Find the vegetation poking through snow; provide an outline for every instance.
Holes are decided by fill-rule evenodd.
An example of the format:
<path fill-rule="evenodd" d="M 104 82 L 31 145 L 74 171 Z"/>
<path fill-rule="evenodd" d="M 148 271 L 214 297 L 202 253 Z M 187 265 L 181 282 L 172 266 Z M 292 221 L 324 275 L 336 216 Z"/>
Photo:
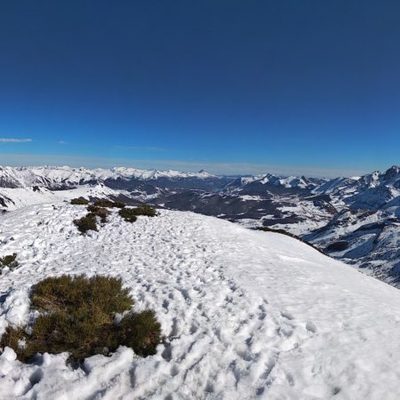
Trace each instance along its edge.
<path fill-rule="evenodd" d="M 138 216 L 139 215 L 153 217 L 157 215 L 156 210 L 152 207 L 146 204 L 143 204 L 134 209 Z"/>
<path fill-rule="evenodd" d="M 112 201 L 108 199 L 99 199 L 94 202 L 94 205 L 98 207 L 113 208 L 121 208 L 121 209 L 125 207 L 125 204 L 121 202 L 117 201 Z"/>
<path fill-rule="evenodd" d="M 130 313 L 123 318 L 117 328 L 119 338 L 124 345 L 133 349 L 136 354 L 145 357 L 156 353 L 156 346 L 162 342 L 160 325 L 156 318 L 154 310 L 146 310 L 139 313 Z"/>
<path fill-rule="evenodd" d="M 135 213 L 133 208 L 124 208 L 119 211 L 119 215 L 127 222 L 131 222 L 132 223 L 136 221 L 137 219 L 137 214 Z"/>
<path fill-rule="evenodd" d="M 97 231 L 97 226 L 96 215 L 93 213 L 88 213 L 87 215 L 79 219 L 74 220 L 73 222 L 81 233 L 85 233 L 90 230 Z"/>
<path fill-rule="evenodd" d="M 123 211 L 125 204 L 121 202 L 116 202 L 106 199 L 100 199 L 91 204 L 87 206 L 88 214 L 81 218 L 73 221 L 76 226 L 81 233 L 85 233 L 90 230 L 98 231 L 96 216 L 99 217 L 102 223 L 107 223 L 107 218 L 110 214 L 110 211 L 106 208 L 119 208 Z"/>
<path fill-rule="evenodd" d="M 93 205 L 89 205 L 87 208 L 87 209 L 89 212 L 94 214 L 100 218 L 102 223 L 103 223 L 107 222 L 107 218 L 110 213 L 110 211 L 103 207 L 101 207 Z"/>
<path fill-rule="evenodd" d="M 79 198 L 75 198 L 71 199 L 70 204 L 73 205 L 85 205 L 89 204 L 89 201 L 83 197 L 77 197 Z"/>
<path fill-rule="evenodd" d="M 3 268 L 7 267 L 11 270 L 12 270 L 18 267 L 18 262 L 16 261 L 17 255 L 16 253 L 12 253 L 14 254 L 3 256 L 5 257 L 0 257 L 0 275 L 2 272 Z"/>
<path fill-rule="evenodd" d="M 137 216 L 146 216 L 153 217 L 157 215 L 156 210 L 152 207 L 148 205 L 144 204 L 135 208 L 126 208 L 119 210 L 119 214 L 125 221 L 130 222 L 135 222 L 137 218 Z"/>
<path fill-rule="evenodd" d="M 32 289 L 30 297 L 32 310 L 41 313 L 30 327 L 8 327 L 0 342 L 1 347 L 9 346 L 15 351 L 19 360 L 26 362 L 32 359 L 36 353 L 57 353 L 66 352 L 70 354 L 69 361 L 76 365 L 80 363 L 87 357 L 97 354 L 108 355 L 122 345 L 132 348 L 136 354 L 143 356 L 155 354 L 157 345 L 162 341 L 161 328 L 153 311 L 149 310 L 138 313 L 130 311 L 134 303 L 127 289 L 122 288 L 122 280 L 113 277 L 97 276 L 89 278 L 83 275 L 75 276 L 62 275 L 64 276 L 47 278 L 35 285 Z M 127 312 L 119 323 L 115 323 L 115 315 Z"/>
<path fill-rule="evenodd" d="M 114 201 L 114 206 L 112 207 L 116 208 L 120 208 L 121 209 L 125 207 L 126 205 L 125 203 L 118 201 Z"/>

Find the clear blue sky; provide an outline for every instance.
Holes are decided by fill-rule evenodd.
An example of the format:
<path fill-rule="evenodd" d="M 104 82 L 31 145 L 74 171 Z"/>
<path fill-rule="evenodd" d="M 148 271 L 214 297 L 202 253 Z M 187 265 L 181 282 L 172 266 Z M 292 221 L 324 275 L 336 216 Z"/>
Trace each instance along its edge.
<path fill-rule="evenodd" d="M 400 137 L 400 1 L 244 0 L 158 1 L 149 0 L 109 1 L 30 1 L 19 0 L 0 3 L 0 164 L 65 164 L 95 166 L 125 165 L 192 170 L 204 167 L 214 172 L 227 173 L 276 171 L 322 175 L 350 174 L 384 168 L 399 163 Z"/>

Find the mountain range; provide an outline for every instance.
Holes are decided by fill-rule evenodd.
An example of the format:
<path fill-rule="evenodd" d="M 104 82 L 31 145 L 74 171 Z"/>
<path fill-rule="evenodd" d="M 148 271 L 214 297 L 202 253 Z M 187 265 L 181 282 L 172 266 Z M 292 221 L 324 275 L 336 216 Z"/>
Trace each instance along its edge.
<path fill-rule="evenodd" d="M 323 252 L 358 268 L 395 286 L 400 286 L 400 167 L 394 166 L 383 172 L 376 172 L 358 177 L 328 179 L 290 176 L 286 177 L 269 174 L 254 176 L 216 176 L 203 171 L 196 173 L 186 173 L 175 171 L 144 170 L 124 167 L 105 169 L 72 168 L 66 167 L 0 167 L 0 207 L 4 210 L 10 210 L 34 203 L 46 202 L 67 192 L 69 197 L 80 195 L 87 197 L 108 197 L 121 200 L 129 204 L 145 202 L 161 208 L 191 211 L 237 222 L 249 228 L 260 228 L 286 232 L 312 244 Z"/>

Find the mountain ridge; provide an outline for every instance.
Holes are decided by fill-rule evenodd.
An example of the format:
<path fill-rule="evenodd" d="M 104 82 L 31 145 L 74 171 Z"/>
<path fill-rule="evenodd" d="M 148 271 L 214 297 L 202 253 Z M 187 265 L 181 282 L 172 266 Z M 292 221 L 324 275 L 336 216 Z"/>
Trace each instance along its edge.
<path fill-rule="evenodd" d="M 182 173 L 175 171 L 144 170 L 122 167 L 107 169 L 96 169 L 64 167 L 0 167 L 0 209 L 9 210 L 34 203 L 55 201 L 59 198 L 58 191 L 68 191 L 68 198 L 80 195 L 88 197 L 110 197 L 131 204 L 146 202 L 160 208 L 190 211 L 234 221 L 251 228 L 262 227 L 284 230 L 305 240 L 330 255 L 376 276 L 396 286 L 400 286 L 400 236 L 399 232 L 400 214 L 400 167 L 395 165 L 382 172 L 377 171 L 358 177 L 327 179 L 289 176 L 285 177 L 267 173 L 254 176 L 232 177 L 211 175 L 204 171 L 196 173 Z"/>

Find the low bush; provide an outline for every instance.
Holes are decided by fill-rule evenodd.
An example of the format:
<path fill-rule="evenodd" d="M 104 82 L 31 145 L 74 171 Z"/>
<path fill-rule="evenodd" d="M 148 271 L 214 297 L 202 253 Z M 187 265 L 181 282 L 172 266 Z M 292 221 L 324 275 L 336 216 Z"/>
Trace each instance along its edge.
<path fill-rule="evenodd" d="M 75 198 L 70 201 L 70 204 L 75 205 L 85 205 L 89 204 L 89 201 L 86 199 L 82 197 L 78 197 L 80 198 Z"/>
<path fill-rule="evenodd" d="M 156 210 L 152 207 L 146 204 L 143 204 L 134 209 L 137 214 L 137 215 L 141 215 L 146 216 L 153 217 L 157 215 Z"/>
<path fill-rule="evenodd" d="M 16 264 L 16 259 L 17 255 L 16 253 L 12 253 L 14 254 L 3 256 L 5 257 L 0 257 L 0 264 L 3 266 L 11 266 L 14 264 Z"/>
<path fill-rule="evenodd" d="M 54 312 L 63 309 L 73 310 L 75 308 L 80 308 L 85 305 L 94 304 L 107 313 L 120 313 L 132 307 L 133 301 L 127 289 L 122 289 L 122 283 L 120 279 L 104 276 L 96 276 L 89 278 L 83 275 L 74 276 L 64 275 L 63 276 L 46 278 L 34 286 L 31 291 L 31 302 L 33 307 L 41 311 L 50 312 Z"/>
<path fill-rule="evenodd" d="M 121 209 L 125 207 L 125 204 L 121 202 L 116 201 L 112 201 L 108 199 L 99 199 L 94 202 L 94 206 L 100 207 L 113 208 L 121 208 Z"/>
<path fill-rule="evenodd" d="M 118 201 L 114 201 L 114 206 L 112 207 L 117 208 L 121 208 L 121 209 L 125 207 L 126 205 L 125 203 Z"/>
<path fill-rule="evenodd" d="M 16 253 L 12 253 L 14 254 L 3 256 L 5 257 L 0 257 L 0 274 L 2 273 L 2 269 L 5 267 L 7 267 L 11 270 L 16 269 L 14 268 L 18 267 L 18 262 L 16 261 L 17 255 Z"/>
<path fill-rule="evenodd" d="M 106 208 L 93 205 L 89 205 L 87 208 L 87 210 L 91 213 L 95 214 L 96 216 L 100 217 L 102 223 L 103 223 L 107 222 L 107 218 L 110 213 Z"/>
<path fill-rule="evenodd" d="M 157 345 L 162 341 L 160 325 L 156 318 L 154 311 L 150 310 L 147 310 L 140 313 L 132 313 L 125 316 L 121 321 L 118 327 L 118 335 L 121 341 L 124 345 L 133 349 L 136 354 L 144 357 L 155 354 Z"/>
<path fill-rule="evenodd" d="M 65 275 L 60 277 L 47 278 L 33 287 L 31 293 L 31 308 L 41 313 L 29 329 L 8 327 L 0 342 L 1 347 L 8 346 L 13 348 L 17 355 L 19 360 L 26 362 L 32 359 L 36 353 L 48 352 L 54 354 L 68 351 L 70 355 L 69 360 L 72 364 L 79 365 L 86 357 L 96 354 L 108 355 L 122 345 L 130 347 L 139 355 L 144 356 L 155 354 L 157 345 L 162 341 L 161 328 L 156 319 L 154 312 L 149 310 L 138 313 L 131 312 L 125 315 L 119 323 L 115 323 L 115 316 L 131 309 L 133 301 L 129 294 L 127 289 L 123 289 L 121 280 L 113 277 L 97 276 L 89 278 L 82 275 L 74 277 Z"/>
<path fill-rule="evenodd" d="M 88 213 L 87 215 L 79 219 L 73 221 L 73 222 L 81 233 L 85 233 L 90 230 L 97 231 L 97 226 L 96 215 L 93 213 Z"/>
<path fill-rule="evenodd" d="M 132 208 L 124 208 L 119 211 L 119 214 L 125 221 L 130 222 L 135 222 L 137 219 L 137 215 Z"/>
<path fill-rule="evenodd" d="M 120 216 L 125 219 L 125 221 L 131 222 L 135 222 L 137 218 L 135 217 L 140 216 L 146 216 L 153 217 L 157 215 L 156 210 L 152 207 L 148 205 L 144 204 L 139 206 L 135 208 L 125 208 L 120 210 L 119 213 Z"/>

